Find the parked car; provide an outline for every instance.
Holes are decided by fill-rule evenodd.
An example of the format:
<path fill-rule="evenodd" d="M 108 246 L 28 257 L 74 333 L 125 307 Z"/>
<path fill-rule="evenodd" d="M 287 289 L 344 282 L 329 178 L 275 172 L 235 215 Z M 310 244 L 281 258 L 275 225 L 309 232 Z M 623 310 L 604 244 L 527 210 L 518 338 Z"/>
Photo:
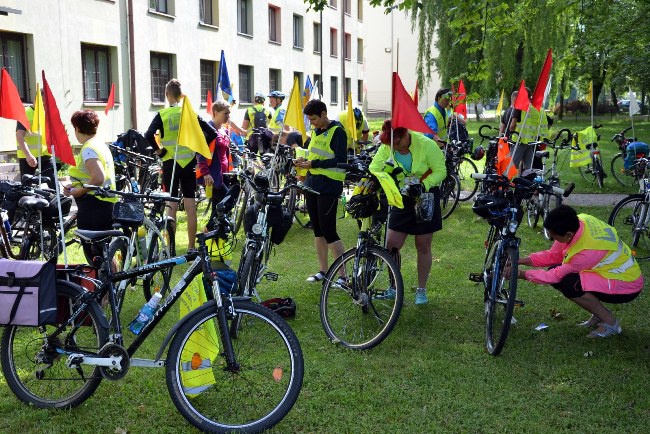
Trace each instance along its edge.
<path fill-rule="evenodd" d="M 630 104 L 630 100 L 626 99 L 624 100 L 619 100 L 617 104 L 618 104 L 618 108 L 621 110 L 629 110 Z"/>

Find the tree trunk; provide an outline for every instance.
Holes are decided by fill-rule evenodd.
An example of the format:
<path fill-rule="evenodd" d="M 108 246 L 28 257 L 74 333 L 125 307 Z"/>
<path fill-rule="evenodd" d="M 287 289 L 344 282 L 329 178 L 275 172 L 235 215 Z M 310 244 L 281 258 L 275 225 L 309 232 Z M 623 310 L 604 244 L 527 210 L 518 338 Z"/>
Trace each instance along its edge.
<path fill-rule="evenodd" d="M 646 91 L 645 87 L 641 89 L 641 102 L 640 106 L 641 110 L 641 114 L 643 115 L 647 114 L 647 108 L 645 103 L 646 95 Z"/>
<path fill-rule="evenodd" d="M 558 115 L 558 119 L 562 121 L 564 114 L 564 93 L 566 82 L 566 73 L 564 73 L 561 80 L 560 85 L 559 93 L 560 101 L 560 106 Z"/>
<path fill-rule="evenodd" d="M 523 77 L 523 68 L 524 48 L 524 44 L 521 40 L 515 53 L 515 60 L 514 77 Z M 519 87 L 517 82 L 516 89 L 520 88 Z"/>
<path fill-rule="evenodd" d="M 480 117 L 477 104 L 477 101 L 474 101 L 473 106 L 474 104 L 474 109 L 477 122 L 478 121 L 480 121 Z"/>

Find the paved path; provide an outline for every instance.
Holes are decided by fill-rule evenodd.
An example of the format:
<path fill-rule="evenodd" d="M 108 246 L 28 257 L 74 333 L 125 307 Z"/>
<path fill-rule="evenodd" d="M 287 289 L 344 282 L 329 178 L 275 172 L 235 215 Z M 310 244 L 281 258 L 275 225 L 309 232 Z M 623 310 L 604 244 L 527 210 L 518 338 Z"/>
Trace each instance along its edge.
<path fill-rule="evenodd" d="M 603 206 L 613 208 L 619 201 L 628 196 L 627 194 L 606 194 L 572 194 L 567 198 L 565 198 L 562 202 L 568 205 L 587 206 Z"/>

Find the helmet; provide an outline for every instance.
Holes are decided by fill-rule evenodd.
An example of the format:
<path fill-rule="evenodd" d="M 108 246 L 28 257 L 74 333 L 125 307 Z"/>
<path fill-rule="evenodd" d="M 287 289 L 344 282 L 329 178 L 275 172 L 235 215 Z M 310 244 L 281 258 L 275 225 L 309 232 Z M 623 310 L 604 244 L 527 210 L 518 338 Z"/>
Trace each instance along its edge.
<path fill-rule="evenodd" d="M 509 200 L 490 194 L 479 194 L 474 203 L 472 209 L 474 213 L 481 217 L 490 219 L 499 217 L 503 215 L 510 204 Z"/>
<path fill-rule="evenodd" d="M 355 120 L 356 127 L 358 128 L 361 126 L 363 119 L 362 111 L 358 108 L 354 108 L 353 111 L 354 116 Z"/>
<path fill-rule="evenodd" d="M 282 100 L 285 99 L 286 95 L 283 93 L 277 90 L 274 90 L 268 94 L 268 97 L 274 97 Z"/>
<path fill-rule="evenodd" d="M 254 98 L 255 102 L 262 103 L 265 101 L 266 97 L 264 93 L 257 91 L 259 92 L 255 92 Z"/>
<path fill-rule="evenodd" d="M 266 173 L 262 172 L 259 172 L 254 175 L 254 179 L 253 180 L 255 185 L 260 189 L 261 189 L 265 190 L 269 188 L 269 179 Z"/>
<path fill-rule="evenodd" d="M 361 194 L 353 195 L 347 203 L 346 206 L 346 211 L 354 218 L 360 219 L 372 216 L 376 212 L 379 207 L 379 199 L 377 193 L 371 193 L 369 194 Z"/>
<path fill-rule="evenodd" d="M 484 157 L 485 153 L 485 152 L 484 148 L 480 145 L 479 146 L 475 148 L 471 156 L 472 159 L 476 161 L 480 160 Z"/>

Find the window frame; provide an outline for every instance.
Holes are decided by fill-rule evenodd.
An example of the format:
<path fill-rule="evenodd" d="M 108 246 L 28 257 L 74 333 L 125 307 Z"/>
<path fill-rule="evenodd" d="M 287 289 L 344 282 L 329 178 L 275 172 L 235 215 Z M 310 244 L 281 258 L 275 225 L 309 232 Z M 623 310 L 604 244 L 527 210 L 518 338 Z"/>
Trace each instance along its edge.
<path fill-rule="evenodd" d="M 338 5 L 337 4 L 337 0 L 329 0 L 328 4 L 330 8 L 335 9 L 337 9 Z"/>
<path fill-rule="evenodd" d="M 333 105 L 337 105 L 338 103 L 338 77 L 334 76 L 331 76 L 330 79 L 330 104 Z"/>
<path fill-rule="evenodd" d="M 343 54 L 344 60 L 349 61 L 351 60 L 351 53 L 352 49 L 351 42 L 351 34 L 346 32 L 344 33 L 343 50 Z"/>
<path fill-rule="evenodd" d="M 83 100 L 84 103 L 104 103 L 108 101 L 112 81 L 111 72 L 111 60 L 110 47 L 102 45 L 94 44 L 81 43 L 82 78 Z M 89 51 L 93 54 L 94 72 L 94 92 L 96 96 L 94 100 L 87 91 L 93 81 L 89 81 L 86 55 Z M 102 52 L 106 57 L 106 70 L 101 72 L 99 56 Z M 106 83 L 102 86 L 100 78 L 102 72 L 105 72 L 106 78 Z"/>
<path fill-rule="evenodd" d="M 217 66 L 219 62 L 205 59 L 200 59 L 200 84 L 201 104 L 207 101 L 207 91 L 210 90 L 213 92 L 216 92 L 217 80 Z M 210 72 L 212 77 L 206 77 Z M 214 100 L 216 100 L 216 96 L 214 93 L 213 96 Z"/>
<path fill-rule="evenodd" d="M 363 82 L 365 82 L 361 79 L 357 79 L 357 94 L 358 92 L 357 102 L 361 105 L 363 102 Z"/>
<path fill-rule="evenodd" d="M 238 70 L 239 86 L 239 94 L 240 98 L 239 103 L 240 105 L 253 104 L 253 98 L 254 94 L 253 90 L 254 80 L 254 70 L 252 65 L 239 64 Z M 245 71 L 247 74 L 246 80 L 242 79 L 242 75 Z"/>
<path fill-rule="evenodd" d="M 27 44 L 26 35 L 22 33 L 4 31 L 0 29 L 0 58 L 2 58 L 2 64 L 10 74 L 14 83 L 23 102 L 32 102 L 33 97 L 30 94 L 30 86 L 27 63 Z M 7 42 L 15 42 L 19 44 L 19 63 L 16 67 L 20 68 L 19 75 L 11 72 L 16 68 L 9 66 L 8 60 L 11 56 L 9 53 L 10 48 Z"/>
<path fill-rule="evenodd" d="M 282 71 L 281 69 L 269 68 L 269 91 L 280 90 L 281 92 L 282 82 Z M 275 83 L 272 82 L 275 81 Z"/>
<path fill-rule="evenodd" d="M 343 0 L 343 4 L 344 10 L 345 15 L 350 16 L 351 16 L 352 9 L 351 0 Z"/>
<path fill-rule="evenodd" d="M 165 15 L 170 16 L 175 16 L 175 7 L 174 0 L 149 0 L 148 5 L 148 10 L 153 13 Z"/>
<path fill-rule="evenodd" d="M 357 19 L 358 21 L 363 22 L 363 0 L 357 0 Z"/>
<path fill-rule="evenodd" d="M 150 66 L 151 88 L 151 100 L 153 104 L 164 104 L 166 99 L 165 96 L 165 87 L 173 75 L 173 61 L 172 54 L 162 52 L 150 51 Z M 154 60 L 161 61 L 168 61 L 168 77 L 161 76 L 157 78 L 154 75 L 154 70 L 153 66 Z M 159 96 L 155 93 L 158 91 L 157 87 L 162 87 L 162 99 L 156 98 Z M 154 83 L 157 79 L 160 83 Z M 163 68 L 158 68 L 159 72 Z M 161 80 L 163 84 L 160 84 Z"/>
<path fill-rule="evenodd" d="M 199 0 L 199 22 L 203 25 L 215 27 L 219 27 L 219 0 Z M 210 10 L 208 14 L 205 7 L 209 4 Z M 209 16 L 209 21 L 206 20 L 206 16 Z"/>
<path fill-rule="evenodd" d="M 240 35 L 251 37 L 253 36 L 252 7 L 251 0 L 237 0 L 237 33 Z M 242 13 L 242 9 L 245 9 L 245 17 Z"/>
<path fill-rule="evenodd" d="M 338 32 L 336 28 L 332 27 L 330 27 L 330 57 L 337 58 L 338 56 Z"/>
<path fill-rule="evenodd" d="M 269 4 L 268 7 L 268 16 L 269 32 L 268 37 L 270 43 L 278 44 L 282 44 L 281 19 L 281 8 L 275 5 Z"/>
<path fill-rule="evenodd" d="M 313 52 L 316 53 L 321 54 L 322 52 L 322 24 L 318 22 L 313 22 L 313 38 L 314 42 L 313 47 Z"/>
<path fill-rule="evenodd" d="M 364 54 L 363 39 L 361 38 L 357 38 L 357 63 L 363 64 L 364 62 L 363 58 Z"/>
<path fill-rule="evenodd" d="M 304 23 L 303 16 L 294 13 L 292 17 L 293 31 L 293 48 L 302 50 L 304 47 Z"/>

